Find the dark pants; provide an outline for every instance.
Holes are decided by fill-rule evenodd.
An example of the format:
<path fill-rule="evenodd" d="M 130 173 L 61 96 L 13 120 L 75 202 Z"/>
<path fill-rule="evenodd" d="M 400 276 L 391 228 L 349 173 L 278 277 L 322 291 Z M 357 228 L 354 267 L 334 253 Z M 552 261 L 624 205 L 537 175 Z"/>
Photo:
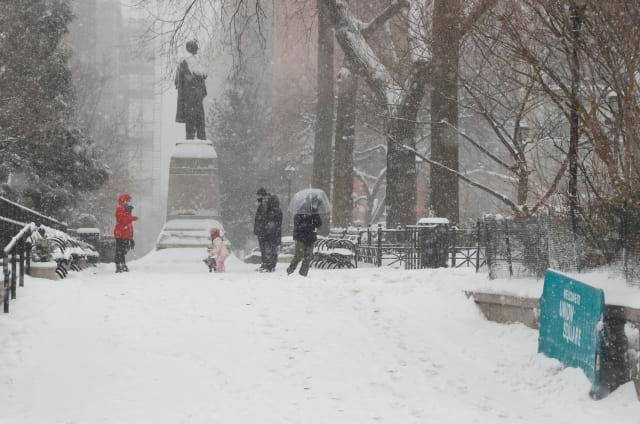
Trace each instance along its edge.
<path fill-rule="evenodd" d="M 129 240 L 121 239 L 116 239 L 115 255 L 114 259 L 116 264 L 125 264 L 125 256 L 129 248 Z"/>
<path fill-rule="evenodd" d="M 302 261 L 302 263 L 299 271 L 300 275 L 306 276 L 308 272 L 313 255 L 314 244 L 306 244 L 301 241 L 295 241 L 295 253 L 293 258 L 287 270 L 288 273 L 290 274 L 294 272 L 299 262 Z"/>
<path fill-rule="evenodd" d="M 278 257 L 279 245 L 271 240 L 259 240 L 259 246 L 261 253 L 261 266 L 267 270 L 271 271 L 275 270 L 277 263 Z"/>
<path fill-rule="evenodd" d="M 193 139 L 197 132 L 197 138 L 201 140 L 206 140 L 205 125 L 204 120 L 187 120 L 185 124 L 186 132 L 186 139 Z"/>

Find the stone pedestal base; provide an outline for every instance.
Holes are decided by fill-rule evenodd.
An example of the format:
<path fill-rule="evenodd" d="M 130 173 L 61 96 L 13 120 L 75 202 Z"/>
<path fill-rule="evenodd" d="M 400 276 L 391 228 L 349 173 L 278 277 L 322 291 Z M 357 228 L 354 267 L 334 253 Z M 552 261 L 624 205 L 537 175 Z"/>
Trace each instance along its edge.
<path fill-rule="evenodd" d="M 156 249 L 191 247 L 205 247 L 210 245 L 209 231 L 212 227 L 223 229 L 220 219 L 219 182 L 217 155 L 212 143 L 206 140 L 185 140 L 177 142 L 171 157 L 169 175 L 169 186 L 167 204 L 167 220 L 157 242 Z"/>
<path fill-rule="evenodd" d="M 174 219 L 166 222 L 157 241 L 156 248 L 157 250 L 169 248 L 205 248 L 211 245 L 210 233 L 210 229 L 214 228 L 223 229 L 222 225 L 219 221 L 212 219 Z"/>
<path fill-rule="evenodd" d="M 219 218 L 219 186 L 218 163 L 217 155 L 212 143 L 205 140 L 185 140 L 177 143 L 172 154 L 170 161 L 167 207 L 167 221 L 185 218 Z"/>

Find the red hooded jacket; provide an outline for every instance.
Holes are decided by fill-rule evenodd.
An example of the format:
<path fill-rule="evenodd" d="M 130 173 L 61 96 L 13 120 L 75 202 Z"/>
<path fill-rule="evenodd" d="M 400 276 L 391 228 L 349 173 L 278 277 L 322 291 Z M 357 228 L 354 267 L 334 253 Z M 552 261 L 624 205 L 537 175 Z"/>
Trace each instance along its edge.
<path fill-rule="evenodd" d="M 114 235 L 116 239 L 122 239 L 129 240 L 133 239 L 133 227 L 132 222 L 137 220 L 138 216 L 133 216 L 127 207 L 125 203 L 131 200 L 131 196 L 127 194 L 122 194 L 118 200 L 118 206 L 115 213 L 116 221 L 116 225 L 114 231 Z"/>

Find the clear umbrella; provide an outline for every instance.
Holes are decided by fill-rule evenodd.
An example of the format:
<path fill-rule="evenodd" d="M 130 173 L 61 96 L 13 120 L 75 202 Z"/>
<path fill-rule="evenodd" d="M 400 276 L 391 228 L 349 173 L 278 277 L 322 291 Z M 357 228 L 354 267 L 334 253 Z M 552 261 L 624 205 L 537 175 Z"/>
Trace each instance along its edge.
<path fill-rule="evenodd" d="M 311 213 L 326 214 L 330 213 L 331 206 L 328 198 L 324 191 L 320 189 L 310 188 L 299 191 L 295 194 L 290 201 L 288 210 L 292 215 L 299 214 L 307 214 Z"/>

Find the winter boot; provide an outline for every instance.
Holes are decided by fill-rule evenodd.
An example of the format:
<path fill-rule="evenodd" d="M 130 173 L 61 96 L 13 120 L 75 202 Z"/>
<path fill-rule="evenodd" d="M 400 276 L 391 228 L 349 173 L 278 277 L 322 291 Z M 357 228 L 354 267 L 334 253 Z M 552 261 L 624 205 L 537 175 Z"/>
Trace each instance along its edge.
<path fill-rule="evenodd" d="M 122 267 L 120 263 L 116 263 L 116 271 L 114 272 L 119 273 L 123 272 L 122 271 Z"/>
<path fill-rule="evenodd" d="M 122 271 L 125 272 L 129 272 L 129 270 L 125 262 L 124 264 L 123 262 L 122 267 Z"/>

